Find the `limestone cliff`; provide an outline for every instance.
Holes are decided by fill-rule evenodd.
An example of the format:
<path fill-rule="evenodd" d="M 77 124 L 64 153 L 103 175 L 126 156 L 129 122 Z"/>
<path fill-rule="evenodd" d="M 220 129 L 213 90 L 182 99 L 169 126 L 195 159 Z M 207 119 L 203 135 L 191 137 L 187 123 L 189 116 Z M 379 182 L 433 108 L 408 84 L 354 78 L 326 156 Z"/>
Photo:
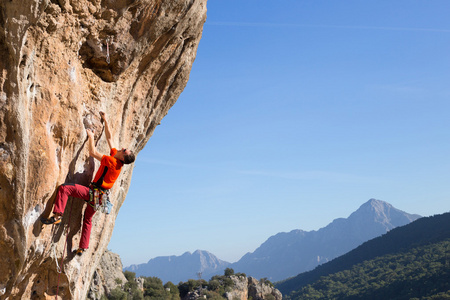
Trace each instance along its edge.
<path fill-rule="evenodd" d="M 134 149 L 137 154 L 143 148 L 155 129 L 186 85 L 199 42 L 206 17 L 206 0 L 0 0 L 0 299 L 54 299 L 58 283 L 58 276 L 56 262 L 60 263 L 66 245 L 67 249 L 62 263 L 58 294 L 61 299 L 85 299 L 91 278 L 109 242 L 116 217 L 126 195 L 131 178 L 132 166 L 125 166 L 112 191 L 113 210 L 110 216 L 98 213 L 94 216 L 90 247 L 82 257 L 74 257 L 70 251 L 78 246 L 84 202 L 73 199 L 69 199 L 62 225 L 42 227 L 39 218 L 50 214 L 57 186 L 65 182 L 88 184 L 98 164 L 88 156 L 85 128 L 95 129 L 98 151 L 106 154 L 108 149 L 98 112 L 106 111 L 112 129 L 114 146 Z"/>
<path fill-rule="evenodd" d="M 223 295 L 225 299 L 230 300 L 245 300 L 249 299 L 258 300 L 282 300 L 282 296 L 281 292 L 277 289 L 270 283 L 264 279 L 258 280 L 252 277 L 247 277 L 244 275 L 232 275 L 228 278 L 232 281 L 231 287 L 229 287 L 227 292 Z M 202 290 L 198 289 L 188 293 L 182 300 L 195 300 L 203 298 Z"/>
<path fill-rule="evenodd" d="M 229 278 L 233 281 L 233 289 L 225 294 L 225 298 L 229 300 L 245 300 L 249 299 L 260 300 L 265 300 L 269 299 L 278 300 L 282 300 L 282 295 L 280 291 L 274 288 L 272 284 L 268 284 L 265 280 L 261 279 L 260 281 L 252 277 L 248 277 L 248 278 L 240 276 L 233 275 Z"/>
<path fill-rule="evenodd" d="M 127 280 L 122 270 L 123 266 L 119 255 L 114 253 L 110 251 L 105 251 L 102 257 L 97 269 L 94 273 L 89 290 L 87 297 L 87 299 L 93 299 L 91 300 L 101 299 L 103 295 L 108 295 L 117 287 L 123 287 Z"/>

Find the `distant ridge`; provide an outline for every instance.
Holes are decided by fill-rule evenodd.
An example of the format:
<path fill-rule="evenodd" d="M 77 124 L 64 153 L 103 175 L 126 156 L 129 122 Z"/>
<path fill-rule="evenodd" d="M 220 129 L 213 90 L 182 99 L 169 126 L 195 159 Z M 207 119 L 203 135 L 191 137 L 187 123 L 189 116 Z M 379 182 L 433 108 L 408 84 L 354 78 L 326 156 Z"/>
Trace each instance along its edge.
<path fill-rule="evenodd" d="M 180 256 L 163 256 L 150 259 L 147 263 L 125 267 L 124 270 L 135 272 L 137 276 L 154 276 L 159 278 L 164 282 L 170 281 L 176 284 L 181 281 L 185 281 L 189 279 L 197 279 L 197 273 L 201 271 L 203 279 L 209 279 L 212 275 L 222 273 L 230 263 L 221 260 L 209 252 L 202 250 L 196 250 L 194 253 L 186 252 Z"/>
<path fill-rule="evenodd" d="M 276 283 L 276 288 L 280 290 L 286 297 L 293 291 L 298 291 L 303 287 L 314 282 L 320 278 L 341 271 L 351 269 L 354 265 L 379 257 L 405 252 L 416 247 L 436 243 L 450 239 L 450 212 L 444 214 L 421 218 L 407 225 L 396 228 L 381 236 L 366 242 L 355 249 L 329 262 L 319 266 L 313 270 L 302 273 L 292 278 Z"/>
<path fill-rule="evenodd" d="M 197 279 L 197 272 L 202 272 L 202 278 L 207 280 L 214 275 L 222 275 L 224 270 L 228 267 L 233 268 L 235 272 L 240 272 L 256 278 L 267 278 L 272 281 L 279 281 L 313 269 L 317 266 L 327 262 L 355 248 L 366 241 L 383 234 L 398 226 L 405 225 L 419 218 L 419 215 L 409 214 L 395 208 L 390 204 L 380 200 L 370 199 L 360 207 L 347 218 L 338 218 L 325 227 L 318 230 L 309 232 L 297 229 L 287 233 L 283 232 L 272 236 L 252 253 L 247 253 L 237 262 L 232 264 L 221 260 L 207 251 L 198 250 L 193 253 L 187 252 L 180 256 L 165 256 L 153 258 L 146 263 L 127 267 L 125 269 L 136 273 L 137 276 L 156 276 L 165 282 L 170 281 L 176 283 L 190 279 Z"/>
<path fill-rule="evenodd" d="M 398 226 L 405 225 L 419 218 L 419 215 L 409 214 L 395 208 L 389 203 L 375 199 L 370 199 L 347 218 L 338 218 L 325 227 L 316 231 L 307 232 L 302 230 L 294 230 L 288 233 L 279 233 L 271 237 L 252 253 L 247 253 L 237 262 L 230 265 L 236 272 L 242 272 L 257 278 L 267 278 L 273 281 L 282 280 L 312 269 L 321 264 L 329 261 L 353 249 L 368 240 L 381 235 Z"/>

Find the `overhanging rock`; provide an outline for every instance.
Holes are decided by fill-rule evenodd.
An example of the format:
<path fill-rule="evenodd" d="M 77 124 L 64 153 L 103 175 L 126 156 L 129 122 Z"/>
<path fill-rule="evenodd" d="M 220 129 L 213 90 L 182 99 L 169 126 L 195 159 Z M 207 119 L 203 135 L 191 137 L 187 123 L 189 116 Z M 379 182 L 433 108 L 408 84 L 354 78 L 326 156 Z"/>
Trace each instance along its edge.
<path fill-rule="evenodd" d="M 89 250 L 79 258 L 69 252 L 78 245 L 83 207 L 83 202 L 69 201 L 63 223 L 58 227 L 41 227 L 39 217 L 49 215 L 57 186 L 65 182 L 88 183 L 98 165 L 87 154 L 85 127 L 96 130 L 96 140 L 101 134 L 102 127 L 98 113 L 101 109 L 108 114 L 115 145 L 133 148 L 137 154 L 144 147 L 157 125 L 175 102 L 187 83 L 206 18 L 206 0 L 6 0 L 0 2 L 0 299 L 53 299 L 58 285 L 61 299 L 83 299 L 86 295 L 92 275 L 109 242 L 117 213 L 125 198 L 131 178 L 132 167 L 125 166 L 112 191 L 114 206 L 112 214 L 108 216 L 98 213 L 94 216 Z M 61 260 L 66 240 L 69 254 L 64 256 L 59 285 L 55 257 Z M 108 145 L 102 136 L 97 143 L 98 152 L 108 153 Z M 72 211 L 71 223 L 67 222 L 70 207 Z"/>

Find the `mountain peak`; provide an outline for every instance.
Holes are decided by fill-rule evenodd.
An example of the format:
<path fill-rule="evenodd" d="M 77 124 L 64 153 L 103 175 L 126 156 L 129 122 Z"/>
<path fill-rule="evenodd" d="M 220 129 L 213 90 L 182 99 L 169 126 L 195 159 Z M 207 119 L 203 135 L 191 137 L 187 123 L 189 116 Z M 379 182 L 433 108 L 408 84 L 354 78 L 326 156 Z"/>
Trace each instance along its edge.
<path fill-rule="evenodd" d="M 378 209 L 388 207 L 392 207 L 392 205 L 384 201 L 373 198 L 372 198 L 368 200 L 368 201 L 361 205 L 361 207 L 372 207 Z"/>
<path fill-rule="evenodd" d="M 209 251 L 197 249 L 198 250 L 194 251 L 193 255 L 211 255 L 211 253 Z"/>
<path fill-rule="evenodd" d="M 369 211 L 373 212 L 377 215 L 381 215 L 385 213 L 386 211 L 390 211 L 391 209 L 395 209 L 392 205 L 384 201 L 372 198 L 362 205 L 360 207 L 356 212 L 363 211 L 367 212 Z"/>
<path fill-rule="evenodd" d="M 420 217 L 419 215 L 407 213 L 394 207 L 390 204 L 384 201 L 372 198 L 362 205 L 361 204 L 360 208 L 349 216 L 349 220 L 353 220 L 357 226 L 361 226 L 368 221 L 366 220 L 372 219 L 376 223 L 380 224 L 388 231 L 395 227 L 407 224 L 412 221 Z"/>
<path fill-rule="evenodd" d="M 146 264 L 132 265 L 123 269 L 128 270 L 136 273 L 137 276 L 154 276 L 158 277 L 165 282 L 169 281 L 174 282 L 187 281 L 185 280 L 196 278 L 198 271 L 202 273 L 203 278 L 208 278 L 213 275 L 221 273 L 228 267 L 230 263 L 221 260 L 211 253 L 209 251 L 196 249 L 192 254 L 189 250 L 178 256 L 161 256 L 150 259 Z"/>

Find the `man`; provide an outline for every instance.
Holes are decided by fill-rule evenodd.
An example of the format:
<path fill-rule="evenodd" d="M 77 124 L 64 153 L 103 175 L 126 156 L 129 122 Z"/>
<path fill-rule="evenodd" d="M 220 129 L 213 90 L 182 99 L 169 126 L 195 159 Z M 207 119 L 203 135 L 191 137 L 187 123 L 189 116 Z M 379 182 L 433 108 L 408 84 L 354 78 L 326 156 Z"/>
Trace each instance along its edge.
<path fill-rule="evenodd" d="M 100 112 L 100 114 L 105 126 L 105 134 L 110 150 L 110 156 L 103 155 L 96 151 L 94 140 L 94 135 L 92 131 L 86 130 L 88 137 L 88 147 L 90 155 L 101 162 L 100 166 L 94 178 L 94 180 L 89 187 L 76 184 L 63 184 L 59 187 L 53 212 L 53 216 L 48 219 L 42 219 L 41 222 L 47 225 L 52 224 L 57 224 L 61 223 L 65 207 L 69 196 L 75 197 L 85 200 L 88 204 L 85 210 L 83 222 L 82 233 L 78 250 L 76 251 L 77 255 L 82 255 L 85 250 L 88 249 L 91 229 L 92 225 L 92 219 L 96 211 L 94 201 L 89 195 L 97 189 L 101 193 L 111 189 L 118 177 L 123 165 L 132 163 L 135 159 L 134 153 L 130 150 L 125 148 L 118 150 L 112 146 L 111 133 L 106 117 L 105 113 Z"/>

